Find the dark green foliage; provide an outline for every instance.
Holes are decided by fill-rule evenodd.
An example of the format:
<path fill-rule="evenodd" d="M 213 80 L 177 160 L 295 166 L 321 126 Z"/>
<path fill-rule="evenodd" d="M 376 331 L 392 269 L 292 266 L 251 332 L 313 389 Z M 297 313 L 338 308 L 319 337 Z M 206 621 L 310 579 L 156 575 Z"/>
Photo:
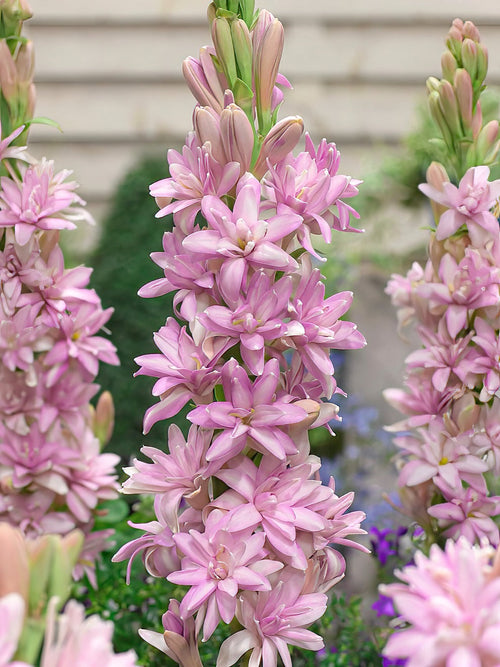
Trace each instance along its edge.
<path fill-rule="evenodd" d="M 149 194 L 149 184 L 168 176 L 166 159 L 147 158 L 129 173 L 118 187 L 108 216 L 103 225 L 103 233 L 98 248 L 87 263 L 94 268 L 92 284 L 101 298 L 104 307 L 114 306 L 115 311 L 109 323 L 112 342 L 116 345 L 121 363 L 120 368 L 102 364 L 97 381 L 113 395 L 116 411 L 115 429 L 108 448 L 128 460 L 130 456 L 137 453 L 144 440 L 142 436 L 142 421 L 145 410 L 158 399 L 151 396 L 152 378 L 140 376 L 134 379 L 133 374 L 138 368 L 133 359 L 139 355 L 156 352 L 152 336 L 165 322 L 167 316 L 172 315 L 172 295 L 149 299 L 140 298 L 137 294 L 138 289 L 146 283 L 162 276 L 162 270 L 149 258 L 150 252 L 162 250 L 162 233 L 172 227 L 171 217 L 156 220 L 154 216 L 158 209 L 154 199 Z M 167 424 L 163 422 L 154 426 L 148 440 L 150 445 L 164 445 Z M 181 424 L 183 414 L 174 420 Z"/>

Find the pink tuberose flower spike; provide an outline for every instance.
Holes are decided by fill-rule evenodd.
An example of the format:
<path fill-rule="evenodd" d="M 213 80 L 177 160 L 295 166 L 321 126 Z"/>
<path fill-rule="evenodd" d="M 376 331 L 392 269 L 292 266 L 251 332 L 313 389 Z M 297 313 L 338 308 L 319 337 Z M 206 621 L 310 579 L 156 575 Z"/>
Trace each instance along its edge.
<path fill-rule="evenodd" d="M 481 104 L 487 61 L 477 28 L 471 22 L 453 21 L 448 37 L 448 50 L 442 58 L 443 80 L 428 80 L 430 111 L 440 130 L 444 164 L 432 163 L 427 170 L 427 182 L 419 188 L 429 198 L 436 224 L 429 243 L 429 259 L 424 267 L 414 264 L 407 277 L 393 276 L 387 290 L 399 312 L 400 324 L 414 323 L 423 346 L 406 357 L 406 389 L 386 391 L 386 399 L 406 417 L 390 429 L 411 431 L 394 439 L 401 452 L 398 457 L 399 483 L 403 504 L 410 499 L 409 506 L 404 508 L 425 530 L 428 543 L 463 536 L 475 543 L 485 539 L 497 545 L 499 506 L 492 474 L 498 474 L 497 431 L 491 416 L 497 413 L 497 394 L 500 388 L 500 371 L 498 361 L 500 350 L 500 232 L 498 218 L 499 180 L 490 180 L 490 165 L 495 163 L 498 152 L 498 121 L 490 121 L 483 126 Z M 420 508 L 412 499 L 416 494 L 421 498 Z"/>
<path fill-rule="evenodd" d="M 283 25 L 266 9 L 255 13 L 253 0 L 215 1 L 208 6 L 214 46 L 201 48 L 199 59 L 187 58 L 183 72 L 198 104 L 193 111 L 193 127 L 181 151 L 168 151 L 169 176 L 150 186 L 158 205 L 158 218 L 172 213 L 173 229 L 163 235 L 163 250 L 150 255 L 164 274 L 141 288 L 140 295 L 150 298 L 173 292 L 174 313 L 153 336 L 158 352 L 139 356 L 137 374 L 156 378 L 152 393 L 158 400 L 145 412 L 144 432 L 157 422 L 169 419 L 187 405 L 190 427 L 187 441 L 175 425 L 168 429 L 168 450 L 157 444 L 141 448 L 148 462 L 134 459 L 122 492 L 153 495 L 155 519 L 135 526 L 141 533 L 117 552 L 114 561 L 130 560 L 141 554 L 147 572 L 182 587 L 183 599 L 171 601 L 163 619 L 164 635 L 142 628 L 140 636 L 184 667 L 201 666 L 198 641 L 214 641 L 218 624 L 243 628 L 221 645 L 218 666 L 227 667 L 251 650 L 249 665 L 276 667 L 278 660 L 291 667 L 289 645 L 319 651 L 323 640 L 306 628 L 326 611 L 326 592 L 343 578 L 347 564 L 335 545 L 362 547 L 350 539 L 362 533 L 363 511 L 349 511 L 354 494 L 336 495 L 333 479 L 327 486 L 319 480 L 320 459 L 310 454 L 309 430 L 339 419 L 337 406 L 329 400 L 338 389 L 330 356 L 332 349 L 356 349 L 366 344 L 355 324 L 343 319 L 353 300 L 350 291 L 327 296 L 321 273 L 312 265 L 313 238 L 320 234 L 328 243 L 336 230 L 351 231 L 350 218 L 358 215 L 348 202 L 357 192 L 359 181 L 340 174 L 340 155 L 334 143 L 323 140 L 316 146 L 307 134 L 305 151 L 294 157 L 293 153 L 305 123 L 298 115 L 277 119 L 287 81 L 279 72 L 284 35 Z"/>
<path fill-rule="evenodd" d="M 31 42 L 20 35 L 22 22 L 31 16 L 26 1 L 2 3 L 3 38 L 0 42 L 0 84 L 3 103 L 0 145 L 0 363 L 0 466 L 2 470 L 2 495 L 0 499 L 0 521 L 18 526 L 30 540 L 51 532 L 65 536 L 76 528 L 84 535 L 81 561 L 76 562 L 73 573 L 76 579 L 86 573 L 92 585 L 96 585 L 94 564 L 112 531 L 94 531 L 95 520 L 103 510 L 100 504 L 117 496 L 115 467 L 119 458 L 111 453 L 101 454 L 101 446 L 110 433 L 112 409 L 108 402 L 104 431 L 94 418 L 95 411 L 90 402 L 100 388 L 94 382 L 101 363 L 118 364 L 118 358 L 111 342 L 101 334 L 112 313 L 113 308 L 103 309 L 98 294 L 88 287 L 92 270 L 83 266 L 67 269 L 59 242 L 59 230 L 73 230 L 78 221 L 93 222 L 76 190 L 79 184 L 70 179 L 71 171 L 55 169 L 53 161 L 43 158 L 39 162 L 28 154 L 26 143 L 35 100 L 33 84 L 33 50 Z"/>

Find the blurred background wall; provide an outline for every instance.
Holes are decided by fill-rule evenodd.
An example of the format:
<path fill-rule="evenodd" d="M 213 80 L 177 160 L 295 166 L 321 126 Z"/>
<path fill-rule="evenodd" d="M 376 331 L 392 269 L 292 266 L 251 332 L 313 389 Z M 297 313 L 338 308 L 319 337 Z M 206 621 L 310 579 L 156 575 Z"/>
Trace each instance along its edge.
<path fill-rule="evenodd" d="M 207 0 L 30 0 L 35 15 L 25 28 L 34 41 L 36 53 L 37 114 L 56 119 L 64 132 L 38 125 L 32 129 L 33 153 L 55 159 L 58 168 L 72 167 L 91 212 L 99 222 L 103 220 L 116 185 L 137 159 L 145 154 L 165 154 L 168 147 L 180 147 L 190 126 L 194 102 L 181 76 L 181 62 L 187 55 L 197 56 L 200 46 L 210 42 L 206 17 Z M 295 87 L 287 93 L 280 115 L 300 114 L 315 141 L 324 137 L 336 142 L 343 155 L 342 172 L 361 178 L 376 167 L 387 152 L 398 151 L 401 138 L 415 127 L 417 103 L 424 101 L 426 76 L 440 74 L 440 59 L 447 30 L 454 16 L 475 21 L 490 52 L 489 83 L 500 84 L 500 0 L 277 0 L 256 2 L 273 12 L 285 25 L 285 49 L 281 70 Z M 351 316 L 368 338 L 368 350 L 354 354 L 348 389 L 363 391 L 367 400 L 380 403 L 380 389 L 401 382 L 402 362 L 408 351 L 395 340 L 395 315 L 382 291 L 388 274 L 366 265 Z M 348 235 L 354 244 L 381 244 L 395 252 L 423 246 L 427 235 L 419 229 L 426 216 L 396 209 L 387 214 L 390 224 L 382 232 L 368 220 L 366 235 Z M 79 243 L 83 252 L 96 238 L 85 229 Z M 123 234 L 134 221 L 123 220 Z"/>

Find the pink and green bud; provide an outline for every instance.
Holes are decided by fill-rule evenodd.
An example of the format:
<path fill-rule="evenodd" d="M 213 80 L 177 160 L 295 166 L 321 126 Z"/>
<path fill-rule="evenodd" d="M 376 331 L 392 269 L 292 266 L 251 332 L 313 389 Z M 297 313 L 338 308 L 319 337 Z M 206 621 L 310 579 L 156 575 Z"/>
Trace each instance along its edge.
<path fill-rule="evenodd" d="M 211 56 L 211 49 L 208 47 L 203 47 L 200 51 L 200 56 L 199 60 L 189 57 L 183 62 L 182 71 L 191 92 L 200 105 L 204 106 L 208 106 L 220 113 L 224 105 L 224 91 L 220 81 L 219 76 Z"/>
<path fill-rule="evenodd" d="M 274 125 L 265 137 L 252 172 L 260 179 L 268 169 L 268 163 L 274 165 L 282 159 L 295 148 L 303 132 L 304 126 L 303 119 L 299 116 L 292 116 L 283 119 Z"/>
<path fill-rule="evenodd" d="M 212 36 L 219 64 L 227 79 L 230 87 L 232 88 L 238 76 L 236 61 L 232 40 L 231 29 L 229 22 L 226 18 L 215 18 L 212 24 Z"/>
<path fill-rule="evenodd" d="M 240 107 L 235 104 L 231 104 L 223 110 L 220 117 L 220 132 L 225 154 L 228 162 L 234 161 L 240 163 L 240 175 L 243 175 L 250 167 L 254 145 L 254 132 L 252 126 L 245 113 Z"/>
<path fill-rule="evenodd" d="M 461 57 L 463 66 L 469 73 L 472 80 L 475 81 L 478 79 L 478 45 L 470 39 L 465 39 L 462 44 L 461 49 Z"/>
<path fill-rule="evenodd" d="M 6 523 L 2 522 L 0 525 L 0 543 L 2 551 L 0 563 L 0 598 L 10 593 L 19 593 L 26 603 L 28 599 L 29 581 L 29 568 L 27 555 L 24 538 L 19 530 Z"/>
<path fill-rule="evenodd" d="M 443 77 L 451 83 L 455 82 L 454 81 L 455 72 L 457 71 L 457 63 L 451 52 L 448 50 L 443 53 L 441 60 L 441 65 L 442 69 Z"/>
<path fill-rule="evenodd" d="M 476 152 L 477 164 L 482 164 L 489 165 L 496 159 L 500 146 L 500 142 L 498 141 L 499 127 L 499 122 L 495 119 L 487 123 L 480 131 L 476 143 Z"/>
<path fill-rule="evenodd" d="M 473 22 L 467 20 L 463 25 L 462 31 L 464 38 L 468 38 L 474 41 L 479 43 L 481 40 L 479 31 Z"/>
<path fill-rule="evenodd" d="M 426 176 L 427 183 L 434 187 L 439 191 L 443 191 L 443 185 L 450 180 L 445 168 L 442 164 L 434 161 L 427 169 Z M 430 201 L 436 223 L 438 222 L 442 214 L 446 209 L 446 207 L 432 200 Z"/>
<path fill-rule="evenodd" d="M 460 68 L 455 72 L 454 83 L 454 88 L 460 114 L 464 128 L 470 129 L 472 127 L 473 113 L 473 92 L 471 79 L 469 73 L 464 69 Z"/>
<path fill-rule="evenodd" d="M 17 74 L 16 65 L 6 41 L 4 40 L 0 40 L 0 88 L 3 96 L 10 105 L 17 95 Z"/>
<path fill-rule="evenodd" d="M 259 131 L 262 135 L 267 134 L 272 124 L 271 116 L 273 91 L 275 86 L 284 45 L 284 33 L 283 26 L 277 19 L 273 19 L 267 27 L 261 39 L 257 40 L 257 47 L 254 41 L 254 77 L 257 113 L 259 124 Z"/>
<path fill-rule="evenodd" d="M 457 139 L 461 137 L 462 133 L 458 104 L 453 86 L 447 80 L 441 80 L 439 87 L 439 91 L 440 103 L 444 119 L 448 126 L 453 137 Z"/>
<path fill-rule="evenodd" d="M 447 147 L 452 147 L 454 142 L 453 136 L 447 123 L 444 115 L 441 103 L 441 98 L 439 92 L 436 90 L 431 90 L 428 97 L 429 110 L 433 118 L 440 130 L 444 141 Z"/>
<path fill-rule="evenodd" d="M 251 88 L 252 84 L 252 43 L 249 30 L 244 20 L 239 19 L 231 22 L 230 26 L 233 46 L 239 78 Z"/>
<path fill-rule="evenodd" d="M 96 407 L 93 411 L 92 420 L 92 430 L 94 434 L 98 439 L 102 449 L 109 441 L 113 431 L 115 413 L 113 399 L 111 393 L 108 391 L 104 391 L 99 398 Z"/>
<path fill-rule="evenodd" d="M 201 144 L 210 143 L 210 151 L 212 155 L 221 165 L 226 163 L 226 157 L 222 141 L 220 129 L 220 115 L 212 108 L 207 105 L 202 107 L 196 107 L 193 114 L 193 123 L 196 134 Z"/>

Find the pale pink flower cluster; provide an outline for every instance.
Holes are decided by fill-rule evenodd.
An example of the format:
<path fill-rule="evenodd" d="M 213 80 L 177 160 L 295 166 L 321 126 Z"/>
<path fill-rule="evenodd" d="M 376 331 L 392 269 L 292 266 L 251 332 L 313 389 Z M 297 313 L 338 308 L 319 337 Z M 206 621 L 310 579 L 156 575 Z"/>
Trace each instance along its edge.
<path fill-rule="evenodd" d="M 380 586 L 381 592 L 392 600 L 400 616 L 398 620 L 404 626 L 393 633 L 383 651 L 385 657 L 392 660 L 407 658 L 406 667 L 496 667 L 500 662 L 500 555 L 488 544 L 472 546 L 466 538 L 462 537 L 458 541 L 448 540 L 444 550 L 433 544 L 427 557 L 421 552 L 415 553 L 415 564 L 396 572 L 396 576 L 403 582 Z"/>
<path fill-rule="evenodd" d="M 90 400 L 99 389 L 94 382 L 100 362 L 118 364 L 114 346 L 100 334 L 113 309 L 103 309 L 97 293 L 88 287 L 91 269 L 83 267 L 65 268 L 57 230 L 74 227 L 74 220 L 87 216 L 79 206 L 84 203 L 75 193 L 76 183 L 66 181 L 69 171 L 55 172 L 52 162 L 24 162 L 25 152 L 8 148 L 8 141 L 18 137 L 20 127 L 1 143 L 6 175 L 0 179 L 0 385 L 0 519 L 20 528 L 28 537 L 48 533 L 66 534 L 77 526 L 87 535 L 94 546 L 86 552 L 89 564 L 102 547 L 107 532 L 90 537 L 98 504 L 116 495 L 115 468 L 118 456 L 100 453 L 100 444 L 93 432 Z"/>
<path fill-rule="evenodd" d="M 426 183 L 420 189 L 443 208 L 430 249 L 430 257 L 424 269 L 415 264 L 406 277 L 393 275 L 387 289 L 400 313 L 401 324 L 415 319 L 423 347 L 410 354 L 406 361 L 407 373 L 405 390 L 389 389 L 385 394 L 388 401 L 407 416 L 403 421 L 394 426 L 394 430 L 411 430 L 410 434 L 398 436 L 394 441 L 401 451 L 399 485 L 414 489 L 427 487 L 427 517 L 422 518 L 422 508 L 414 508 L 427 531 L 454 538 L 464 534 L 472 543 L 486 536 L 494 546 L 499 544 L 499 531 L 495 519 L 500 513 L 500 497 L 489 491 L 492 476 L 500 473 L 500 445 L 498 424 L 500 419 L 500 268 L 500 235 L 498 221 L 493 211 L 500 194 L 500 180 L 489 181 L 489 167 L 473 167 L 468 170 L 457 187 L 449 182 L 442 183 L 442 189 Z"/>
<path fill-rule="evenodd" d="M 334 145 L 323 140 L 317 150 L 308 136 L 305 151 L 294 157 L 292 152 L 302 133 L 303 122 L 297 116 L 268 124 L 279 102 L 277 69 L 281 55 L 283 26 L 268 12 L 261 11 L 251 30 L 242 19 L 234 18 L 229 30 L 253 67 L 254 105 L 244 109 L 236 104 L 227 75 L 222 44 L 228 35 L 224 17 L 213 18 L 214 49 L 202 49 L 200 60 L 188 59 L 183 70 L 199 103 L 194 112 L 194 129 L 181 152 L 169 151 L 170 177 L 150 186 L 160 208 L 158 217 L 173 213 L 174 229 L 164 234 L 163 251 L 151 255 L 165 275 L 144 287 L 140 294 L 150 297 L 174 292 L 175 319 L 170 317 L 153 337 L 159 352 L 138 357 L 139 374 L 157 378 L 152 393 L 159 399 L 145 414 L 145 433 L 159 420 L 168 420 L 187 404 L 194 405 L 186 417 L 192 424 L 186 440 L 177 426 L 168 428 L 168 453 L 154 447 L 142 448 L 151 463 L 135 460 L 122 491 L 154 495 L 155 520 L 138 526 L 144 533 L 117 552 L 114 561 L 131 559 L 141 552 L 148 573 L 186 587 L 182 601 L 173 601 L 163 619 L 165 635 L 142 630 L 143 637 L 185 667 L 199 665 L 197 635 L 208 641 L 219 623 L 230 624 L 235 617 L 243 629 L 222 643 L 217 667 L 230 667 L 250 650 L 252 666 L 276 667 L 279 655 L 284 665 L 291 666 L 288 644 L 319 651 L 323 640 L 306 628 L 326 610 L 326 591 L 343 577 L 346 565 L 335 544 L 358 546 L 349 537 L 361 533 L 362 512 L 348 512 L 354 494 L 337 497 L 333 478 L 327 486 L 319 481 L 320 460 L 310 454 L 308 430 L 337 418 L 337 407 L 328 401 L 337 391 L 330 350 L 360 348 L 366 343 L 354 324 L 342 319 L 352 303 L 352 294 L 346 291 L 326 298 L 324 280 L 312 261 L 312 237 L 320 234 L 329 242 L 332 229 L 350 230 L 349 216 L 356 213 L 344 200 L 356 194 L 358 182 L 338 173 L 340 155 Z M 253 143 L 258 122 L 260 143 Z M 214 55 L 222 67 L 214 68 Z"/>

